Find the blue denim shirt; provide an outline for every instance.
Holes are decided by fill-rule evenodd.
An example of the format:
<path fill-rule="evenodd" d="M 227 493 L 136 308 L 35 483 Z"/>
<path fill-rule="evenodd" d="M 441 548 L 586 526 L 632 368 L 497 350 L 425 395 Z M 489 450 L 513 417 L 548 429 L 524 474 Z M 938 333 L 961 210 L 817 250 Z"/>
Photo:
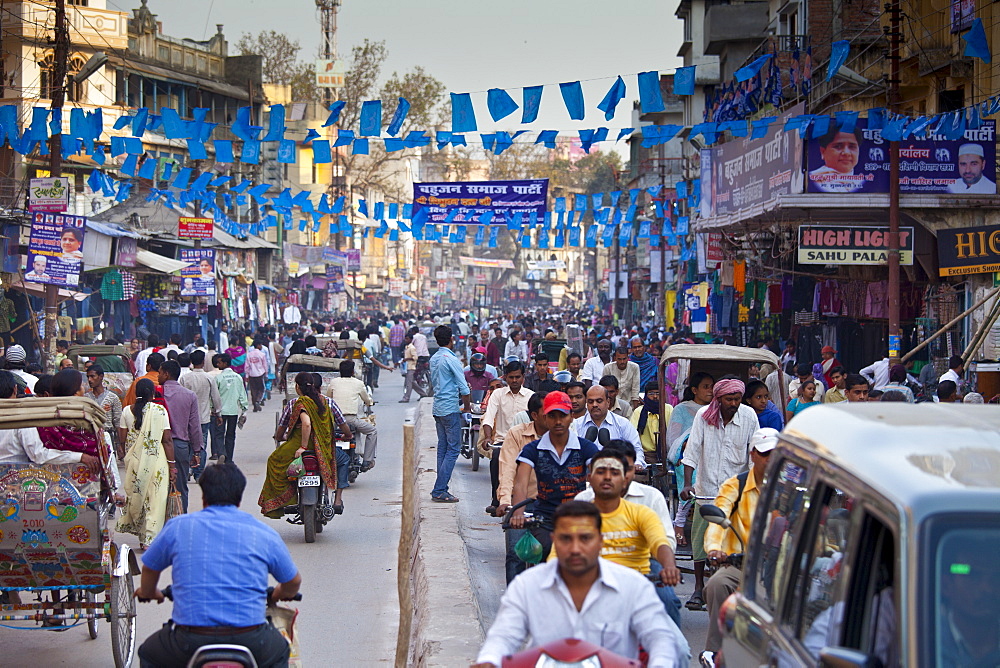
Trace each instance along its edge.
<path fill-rule="evenodd" d="M 286 546 L 277 532 L 235 506 L 210 506 L 201 511 L 174 517 L 167 522 L 142 557 L 143 564 L 159 572 L 172 566 L 171 576 L 175 598 L 171 616 L 176 624 L 199 626 L 249 626 L 265 623 L 266 595 L 269 573 L 280 583 L 293 579 L 297 571 Z M 225 564 L 220 569 L 220 558 Z"/>
<path fill-rule="evenodd" d="M 463 367 L 455 352 L 446 347 L 442 347 L 431 357 L 430 364 L 431 381 L 434 391 L 433 416 L 444 416 L 460 412 L 460 396 L 470 394 L 470 388 L 464 376 Z"/>

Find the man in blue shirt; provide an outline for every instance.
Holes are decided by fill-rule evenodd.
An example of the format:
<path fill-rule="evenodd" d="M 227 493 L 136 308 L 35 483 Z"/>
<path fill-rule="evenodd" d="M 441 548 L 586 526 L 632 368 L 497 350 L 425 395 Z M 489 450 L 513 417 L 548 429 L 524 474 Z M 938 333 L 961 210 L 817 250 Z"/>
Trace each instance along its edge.
<path fill-rule="evenodd" d="M 238 509 L 246 484 L 245 477 L 236 465 L 228 462 L 207 467 L 198 480 L 202 489 L 204 510 L 171 518 L 144 554 L 140 587 L 136 593 L 138 600 L 163 602 L 164 597 L 157 584 L 162 571 L 172 566 L 172 585 L 175 600 L 171 620 L 145 641 L 138 650 L 142 667 L 184 666 L 199 647 L 210 644 L 233 644 L 245 646 L 253 653 L 258 666 L 288 666 L 289 646 L 278 630 L 267 621 L 265 614 L 267 604 L 279 600 L 291 600 L 299 590 L 301 578 L 287 548 L 276 531 Z M 279 582 L 268 600 L 266 591 L 269 573 Z M 224 547 L 225 568 L 219 568 L 219 545 Z"/>
<path fill-rule="evenodd" d="M 441 325 L 434 329 L 434 337 L 440 349 L 430 359 L 430 371 L 433 390 L 433 412 L 438 436 L 437 453 L 437 476 L 431 496 L 434 501 L 448 503 L 459 502 L 458 498 L 448 492 L 448 485 L 461 448 L 461 412 L 470 412 L 470 388 L 465 378 L 462 365 L 453 349 L 454 339 L 452 329 L 446 325 Z"/>

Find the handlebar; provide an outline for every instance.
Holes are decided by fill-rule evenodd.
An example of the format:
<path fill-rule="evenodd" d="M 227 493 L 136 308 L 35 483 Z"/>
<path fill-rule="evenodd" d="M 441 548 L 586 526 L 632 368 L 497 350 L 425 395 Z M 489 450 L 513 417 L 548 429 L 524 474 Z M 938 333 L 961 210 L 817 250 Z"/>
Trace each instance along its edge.
<path fill-rule="evenodd" d="M 502 528 L 506 531 L 511 529 L 510 523 L 513 512 L 533 502 L 534 498 L 529 498 L 507 508 L 504 514 L 501 524 Z M 532 516 L 531 514 L 525 513 L 525 520 L 524 527 L 525 529 L 537 526 L 543 525 L 543 519 Z"/>
<path fill-rule="evenodd" d="M 173 601 L 174 599 L 172 589 L 172 585 L 168 585 L 168 586 L 162 589 L 161 592 L 166 599 Z M 300 592 L 295 594 L 295 596 L 290 600 L 297 601 L 302 601 L 302 596 L 301 592 Z M 274 587 L 270 585 L 267 589 L 267 597 L 269 600 L 272 593 L 273 593 Z"/>

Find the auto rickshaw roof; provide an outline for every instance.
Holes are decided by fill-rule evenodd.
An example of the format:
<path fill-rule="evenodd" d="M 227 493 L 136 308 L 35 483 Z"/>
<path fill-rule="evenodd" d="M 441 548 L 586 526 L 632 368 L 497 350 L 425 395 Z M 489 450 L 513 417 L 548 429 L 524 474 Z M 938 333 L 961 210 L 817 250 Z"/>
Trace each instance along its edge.
<path fill-rule="evenodd" d="M 88 345 L 74 344 L 70 344 L 66 354 L 73 356 L 97 357 L 104 356 L 117 356 L 127 358 L 130 356 L 124 345 L 114 345 L 92 344 Z"/>
<path fill-rule="evenodd" d="M 336 370 L 340 369 L 340 364 L 345 360 L 341 358 L 331 358 L 323 356 L 300 354 L 296 354 L 290 356 L 287 360 L 287 364 L 299 364 Z"/>
<path fill-rule="evenodd" d="M 772 351 L 765 349 L 723 345 L 719 344 L 674 344 L 666 348 L 661 355 L 661 364 L 681 359 L 724 361 L 738 361 L 750 363 L 767 363 L 776 367 L 779 366 L 779 359 Z"/>

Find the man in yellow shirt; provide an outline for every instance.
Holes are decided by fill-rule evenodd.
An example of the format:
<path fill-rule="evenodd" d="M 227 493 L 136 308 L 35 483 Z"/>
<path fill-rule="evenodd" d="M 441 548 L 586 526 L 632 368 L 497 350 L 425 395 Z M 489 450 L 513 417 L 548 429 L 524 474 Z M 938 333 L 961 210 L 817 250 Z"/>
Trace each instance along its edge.
<path fill-rule="evenodd" d="M 833 382 L 833 386 L 824 394 L 823 403 L 838 403 L 848 401 L 844 391 L 845 389 L 847 373 L 843 366 L 836 366 L 831 369 L 830 374 L 830 378 Z"/>
<path fill-rule="evenodd" d="M 741 581 L 742 555 L 758 500 L 766 466 L 771 452 L 777 444 L 778 431 L 772 428 L 761 428 L 754 433 L 750 441 L 750 457 L 752 466 L 749 471 L 730 478 L 723 483 L 714 504 L 730 518 L 732 531 L 716 524 L 709 524 L 705 533 L 704 543 L 708 559 L 721 566 L 705 585 L 704 594 L 710 620 L 717 620 L 721 606 L 728 596 L 737 590 Z M 700 657 L 701 665 L 714 665 L 715 654 L 722 648 L 722 636 L 717 624 L 709 624 L 705 650 Z M 740 560 L 728 560 L 730 555 L 741 555 Z"/>

